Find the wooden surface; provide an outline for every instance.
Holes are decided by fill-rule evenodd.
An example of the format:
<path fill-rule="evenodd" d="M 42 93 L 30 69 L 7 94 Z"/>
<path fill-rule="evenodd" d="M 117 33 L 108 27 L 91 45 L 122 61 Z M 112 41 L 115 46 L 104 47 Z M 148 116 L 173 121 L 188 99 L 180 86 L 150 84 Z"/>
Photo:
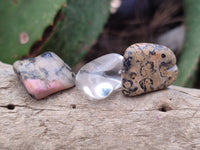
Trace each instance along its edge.
<path fill-rule="evenodd" d="M 60 92 L 42 100 L 37 100 L 33 99 L 28 95 L 23 86 L 18 80 L 12 69 L 12 66 L 0 62 L 0 150 L 48 150 L 81 149 L 102 150 L 106 149 L 125 150 L 137 149 L 146 150 L 192 150 L 196 150 L 200 149 L 200 90 L 184 88 L 173 86 L 163 90 L 136 97 L 124 97 L 119 89 L 107 99 L 98 101 L 89 101 L 84 95 L 74 88 Z"/>

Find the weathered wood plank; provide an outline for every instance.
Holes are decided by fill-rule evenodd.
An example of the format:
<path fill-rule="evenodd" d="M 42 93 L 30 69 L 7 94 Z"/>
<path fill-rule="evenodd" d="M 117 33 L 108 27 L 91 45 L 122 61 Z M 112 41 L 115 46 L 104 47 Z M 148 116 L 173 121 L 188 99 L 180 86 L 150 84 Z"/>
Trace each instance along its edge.
<path fill-rule="evenodd" d="M 136 97 L 125 97 L 119 90 L 114 93 L 107 99 L 99 101 L 90 101 L 81 93 L 75 88 L 69 89 L 50 96 L 47 98 L 39 101 L 31 98 L 26 92 L 23 86 L 18 80 L 12 69 L 11 65 L 0 63 L 0 149 L 16 150 L 27 149 L 34 150 L 39 149 L 48 150 L 53 149 L 57 150 L 68 149 L 117 149 L 121 150 L 130 149 L 140 149 L 145 150 L 150 149 L 154 150 L 173 149 L 179 150 L 184 149 L 200 149 L 200 90 L 194 89 L 190 89 L 173 86 L 163 90 Z"/>

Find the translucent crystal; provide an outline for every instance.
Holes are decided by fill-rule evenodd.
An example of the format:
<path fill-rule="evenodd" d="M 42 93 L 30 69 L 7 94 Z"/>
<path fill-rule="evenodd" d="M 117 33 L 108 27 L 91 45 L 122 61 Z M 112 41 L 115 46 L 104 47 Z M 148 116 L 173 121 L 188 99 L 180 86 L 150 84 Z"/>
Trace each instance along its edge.
<path fill-rule="evenodd" d="M 121 87 L 121 76 L 122 62 L 123 56 L 119 55 L 120 54 L 111 53 L 98 58 L 90 62 L 82 67 L 79 71 L 76 77 L 76 86 L 83 91 L 92 99 L 103 99 L 107 97 L 115 90 Z"/>

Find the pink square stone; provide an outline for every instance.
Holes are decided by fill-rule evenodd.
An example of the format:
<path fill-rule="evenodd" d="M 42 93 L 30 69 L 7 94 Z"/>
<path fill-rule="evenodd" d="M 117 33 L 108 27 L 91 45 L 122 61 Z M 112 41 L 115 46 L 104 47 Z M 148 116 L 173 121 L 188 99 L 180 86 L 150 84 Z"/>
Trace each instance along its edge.
<path fill-rule="evenodd" d="M 13 66 L 13 68 L 16 73 L 19 77 L 23 84 L 26 89 L 31 96 L 37 99 L 41 99 L 46 97 L 49 95 L 62 90 L 67 89 L 74 86 L 75 84 L 75 75 L 71 68 L 60 59 L 57 55 L 52 52 L 47 52 L 34 58 L 27 59 L 16 61 Z"/>

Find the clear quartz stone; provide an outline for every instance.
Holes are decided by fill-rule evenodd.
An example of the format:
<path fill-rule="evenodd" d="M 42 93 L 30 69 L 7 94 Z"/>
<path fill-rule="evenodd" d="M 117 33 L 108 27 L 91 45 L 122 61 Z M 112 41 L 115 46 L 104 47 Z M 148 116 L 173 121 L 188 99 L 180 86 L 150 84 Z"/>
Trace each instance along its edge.
<path fill-rule="evenodd" d="M 81 68 L 76 76 L 76 86 L 87 94 L 90 98 L 91 99 L 97 99 L 95 100 L 103 99 L 107 97 L 115 90 L 121 87 L 121 76 L 122 62 L 123 56 L 115 53 L 111 53 L 100 57 L 88 63 Z"/>

